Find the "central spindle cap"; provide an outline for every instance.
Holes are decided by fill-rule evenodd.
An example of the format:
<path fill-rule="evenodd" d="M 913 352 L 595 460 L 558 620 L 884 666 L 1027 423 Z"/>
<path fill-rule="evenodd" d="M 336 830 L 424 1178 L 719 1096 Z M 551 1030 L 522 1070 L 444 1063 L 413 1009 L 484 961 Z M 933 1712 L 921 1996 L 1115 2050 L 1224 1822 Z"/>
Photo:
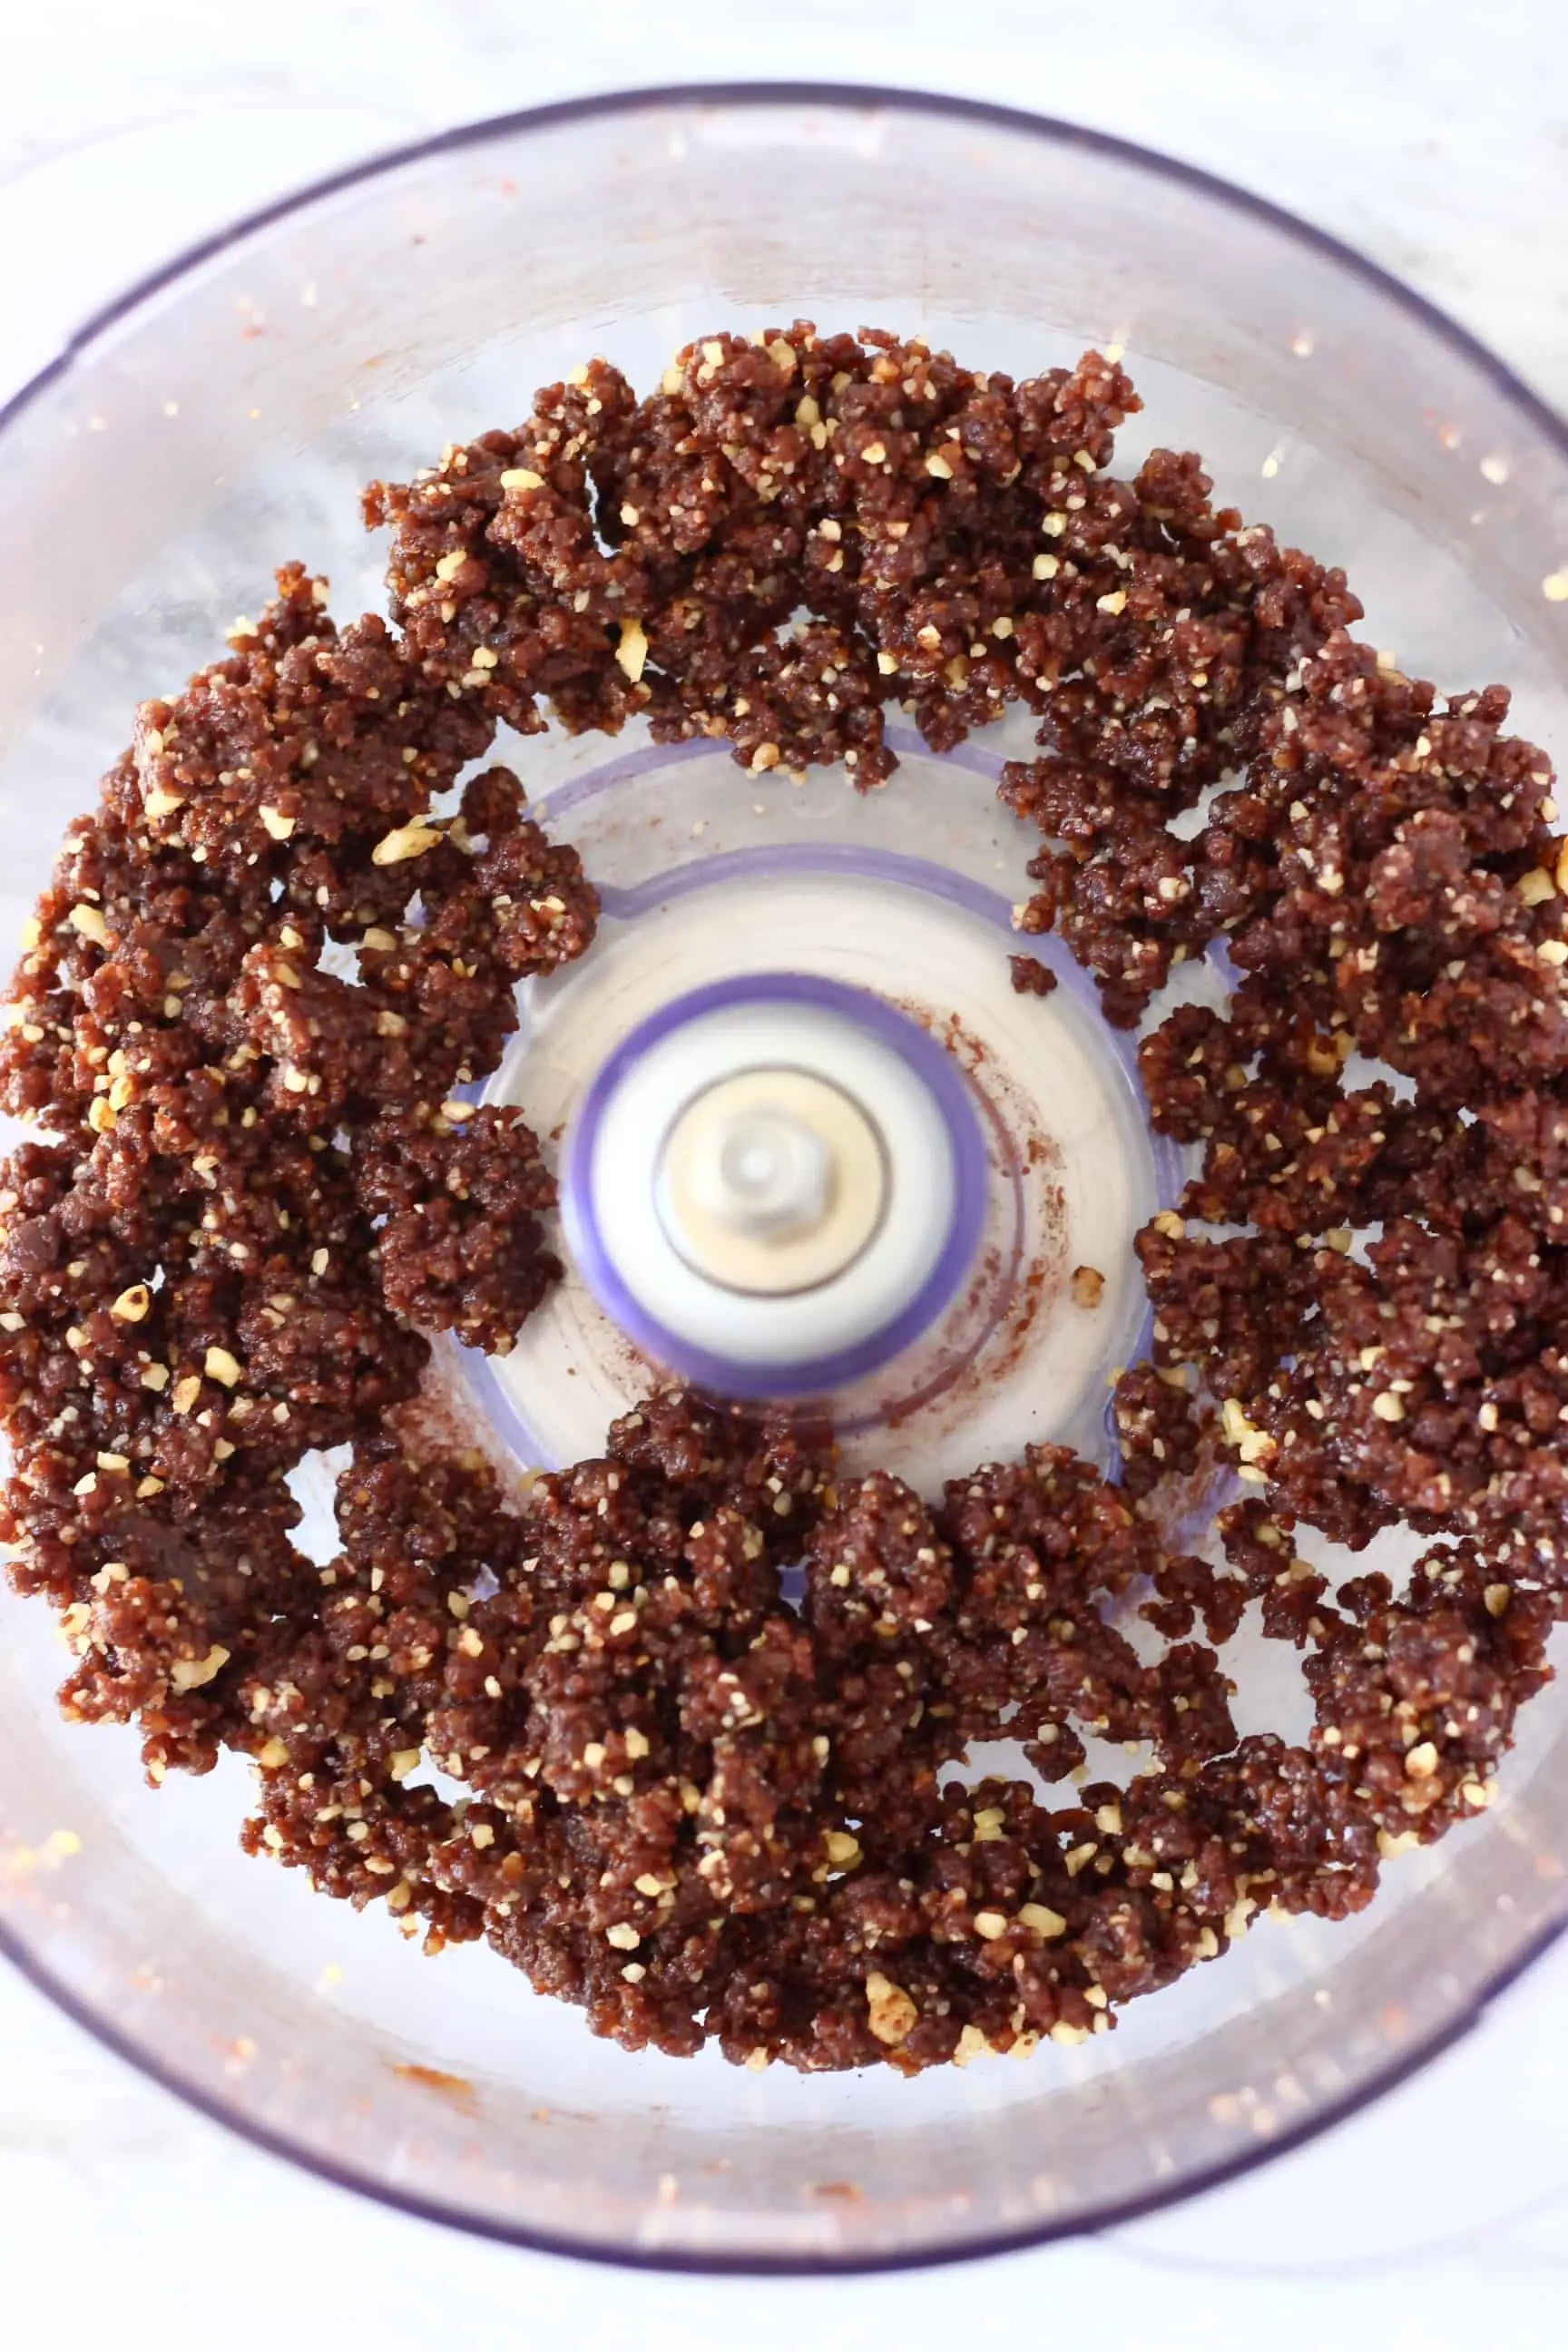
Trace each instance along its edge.
<path fill-rule="evenodd" d="M 762 1296 L 784 1296 L 828 1282 L 850 1267 L 879 1229 L 888 1202 L 889 1179 L 881 1134 L 863 1106 L 829 1080 L 802 1069 L 761 1068 L 716 1082 L 679 1113 L 666 1138 L 658 1177 L 660 1214 L 668 1234 L 689 1266 L 713 1283 Z"/>
<path fill-rule="evenodd" d="M 951 1057 L 913 1021 L 868 992 L 804 975 L 769 972 L 717 983 L 679 999 L 632 1031 L 595 1078 L 568 1139 L 562 1195 L 566 1233 L 590 1287 L 631 1339 L 672 1368 L 731 1394 L 751 1397 L 821 1392 L 882 1365 L 917 1337 L 949 1302 L 975 1254 L 984 1211 L 985 1155 L 972 1094 Z"/>

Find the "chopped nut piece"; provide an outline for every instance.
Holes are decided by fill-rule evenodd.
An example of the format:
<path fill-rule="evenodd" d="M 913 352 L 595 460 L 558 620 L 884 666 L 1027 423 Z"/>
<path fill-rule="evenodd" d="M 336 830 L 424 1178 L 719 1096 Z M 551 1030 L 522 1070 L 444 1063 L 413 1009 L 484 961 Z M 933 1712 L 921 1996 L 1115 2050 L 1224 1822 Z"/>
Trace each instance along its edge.
<path fill-rule="evenodd" d="M 442 836 L 437 829 L 417 819 L 389 832 L 376 844 L 372 852 L 373 864 L 384 866 L 418 857 L 438 844 Z"/>
<path fill-rule="evenodd" d="M 636 684 L 641 680 L 648 651 L 648 642 L 641 622 L 634 618 L 622 620 L 619 625 L 619 640 L 616 656 L 618 666 L 631 683 Z"/>
<path fill-rule="evenodd" d="M 896 2047 L 905 2040 L 920 2019 L 917 2006 L 907 1991 L 879 1971 L 872 1971 L 866 1976 L 865 1986 L 869 2029 L 875 2038 L 889 2047 Z"/>
<path fill-rule="evenodd" d="M 1071 1293 L 1074 1304 L 1086 1310 L 1091 1310 L 1100 1305 L 1105 1289 L 1105 1276 L 1096 1268 L 1087 1265 L 1079 1265 L 1073 1269 L 1071 1279 Z"/>
<path fill-rule="evenodd" d="M 74 929 L 82 937 L 100 947 L 107 948 L 109 943 L 109 931 L 103 914 L 99 908 L 84 902 L 71 908 L 68 919 Z"/>
<path fill-rule="evenodd" d="M 230 1654 L 226 1648 L 215 1643 L 201 1660 L 175 1660 L 170 1669 L 169 1680 L 172 1687 L 177 1694 L 184 1695 L 212 1681 L 228 1662 Z"/>

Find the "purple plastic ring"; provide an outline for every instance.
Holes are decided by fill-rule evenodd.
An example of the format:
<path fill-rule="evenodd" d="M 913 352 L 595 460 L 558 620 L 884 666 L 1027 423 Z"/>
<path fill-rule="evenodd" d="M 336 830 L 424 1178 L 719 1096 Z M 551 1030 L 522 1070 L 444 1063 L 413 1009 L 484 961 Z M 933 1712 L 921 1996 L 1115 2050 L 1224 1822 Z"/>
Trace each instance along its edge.
<path fill-rule="evenodd" d="M 948 1304 L 978 1252 L 985 1217 L 988 1154 L 971 1087 L 949 1054 L 916 1022 L 868 990 L 812 975 L 773 971 L 742 975 L 698 987 L 661 1007 L 634 1028 L 599 1068 L 568 1131 L 563 1160 L 561 1210 L 563 1230 L 578 1268 L 601 1307 L 638 1348 L 679 1375 L 721 1394 L 751 1400 L 810 1396 L 847 1383 L 882 1366 L 919 1337 Z M 631 1066 L 664 1038 L 696 1019 L 731 1007 L 758 1003 L 796 1004 L 842 1016 L 890 1048 L 924 1087 L 941 1117 L 952 1162 L 953 1204 L 950 1228 L 935 1263 L 915 1294 L 889 1319 L 857 1342 L 803 1365 L 776 1365 L 722 1356 L 690 1342 L 647 1310 L 627 1285 L 606 1247 L 594 1201 L 592 1167 L 606 1108 Z"/>

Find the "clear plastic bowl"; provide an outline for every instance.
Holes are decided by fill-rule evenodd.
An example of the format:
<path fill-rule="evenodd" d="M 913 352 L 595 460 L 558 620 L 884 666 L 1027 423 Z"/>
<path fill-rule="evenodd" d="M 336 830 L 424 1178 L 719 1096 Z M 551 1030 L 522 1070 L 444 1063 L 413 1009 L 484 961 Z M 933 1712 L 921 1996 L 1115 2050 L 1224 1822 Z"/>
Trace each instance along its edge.
<path fill-rule="evenodd" d="M 0 494 L 10 587 L 0 620 L 0 712 L 8 845 L 1 929 L 14 937 L 68 817 L 89 804 L 139 697 L 174 687 L 290 554 L 331 571 L 340 614 L 379 604 L 379 548 L 356 529 L 356 488 L 527 409 L 533 387 L 602 349 L 646 384 L 681 341 L 717 324 L 894 325 L 1019 374 L 1119 342 L 1147 401 L 1118 463 L 1154 440 L 1202 449 L 1224 497 L 1352 572 L 1376 642 L 1445 686 L 1510 681 L 1522 732 L 1564 743 L 1568 610 L 1542 592 L 1568 552 L 1568 443 L 1559 422 L 1459 331 L 1351 253 L 1226 186 L 1103 138 L 994 109 L 884 92 L 747 89 L 648 93 L 571 105 L 461 131 L 342 176 L 218 239 L 114 306 L 9 408 L 0 430 Z M 921 2076 L 801 2077 L 621 2053 L 479 1948 L 426 1962 L 379 1916 L 358 1916 L 237 1851 L 246 1769 L 148 1792 L 126 1735 L 65 1730 L 51 1700 L 62 1664 L 47 1612 L 0 1598 L 0 1948 L 100 2038 L 196 2105 L 331 2179 L 480 2232 L 605 2259 L 699 2267 L 805 2269 L 948 2259 L 1105 2223 L 1255 2161 L 1366 2099 L 1455 2033 L 1557 1928 L 1568 1906 L 1568 1711 L 1552 1691 L 1530 1709 L 1492 1813 L 1391 1869 L 1377 1904 L 1347 1926 L 1271 1920 L 1089 2046 Z M 529 750 L 531 782 L 569 783 L 614 753 L 596 742 Z M 1024 862 L 1019 836 L 974 778 L 974 856 Z"/>

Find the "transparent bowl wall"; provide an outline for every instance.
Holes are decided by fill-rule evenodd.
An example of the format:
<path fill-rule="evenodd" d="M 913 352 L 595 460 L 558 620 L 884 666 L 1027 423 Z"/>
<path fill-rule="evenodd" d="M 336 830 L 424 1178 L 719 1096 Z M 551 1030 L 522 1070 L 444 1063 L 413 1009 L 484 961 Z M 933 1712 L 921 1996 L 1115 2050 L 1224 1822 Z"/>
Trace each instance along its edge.
<path fill-rule="evenodd" d="M 1542 593 L 1568 551 L 1568 459 L 1555 422 L 1458 332 L 1347 254 L 1221 186 L 1102 141 L 1005 113 L 870 93 L 681 93 L 564 109 L 453 137 L 285 207 L 167 275 L 102 322 L 14 408 L 0 433 L 0 522 L 8 586 L 0 617 L 4 935 L 14 938 L 67 818 L 89 804 L 140 696 L 175 686 L 236 611 L 255 611 L 273 562 L 296 553 L 331 572 L 340 614 L 379 604 L 378 547 L 356 528 L 357 485 L 527 411 L 532 388 L 598 349 L 648 383 L 677 345 L 712 325 L 886 323 L 1018 374 L 1121 342 L 1149 405 L 1123 436 L 1123 463 L 1156 439 L 1203 450 L 1225 498 L 1352 571 L 1374 641 L 1447 687 L 1510 680 L 1522 730 L 1563 750 L 1568 612 Z M 127 1734 L 64 1730 L 51 1703 L 63 1662 L 46 1611 L 0 1599 L 0 1945 L 88 2025 L 174 2090 L 329 2176 L 484 2231 L 608 2258 L 763 2268 L 905 2261 L 971 2252 L 1099 2222 L 1253 2160 L 1367 2095 L 1459 2026 L 1560 1921 L 1568 1854 L 1568 1714 L 1551 1691 L 1530 1711 L 1496 1811 L 1429 1853 L 1401 1858 L 1372 1911 L 1341 1928 L 1273 1920 L 1089 2046 L 929 2075 L 804 2079 L 619 2053 L 481 1949 L 426 1961 L 379 1916 L 357 1916 L 236 1850 L 246 1770 L 146 1791 Z M 974 818 L 1021 875 L 1024 844 L 975 783 Z M 608 751 L 530 747 L 546 775 Z"/>

